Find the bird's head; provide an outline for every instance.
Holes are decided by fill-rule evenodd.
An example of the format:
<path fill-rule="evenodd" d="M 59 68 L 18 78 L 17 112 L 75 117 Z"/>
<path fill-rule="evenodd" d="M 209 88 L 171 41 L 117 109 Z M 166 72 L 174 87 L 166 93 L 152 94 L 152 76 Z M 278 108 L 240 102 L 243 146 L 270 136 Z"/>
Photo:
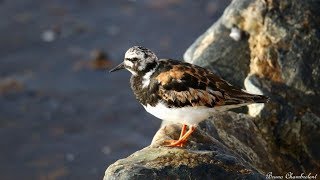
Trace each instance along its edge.
<path fill-rule="evenodd" d="M 139 46 L 134 46 L 127 50 L 125 54 L 124 61 L 110 71 L 111 72 L 118 71 L 116 70 L 126 69 L 132 73 L 134 75 L 143 74 L 154 68 L 156 66 L 158 58 L 157 57 L 152 51 L 146 48 Z"/>

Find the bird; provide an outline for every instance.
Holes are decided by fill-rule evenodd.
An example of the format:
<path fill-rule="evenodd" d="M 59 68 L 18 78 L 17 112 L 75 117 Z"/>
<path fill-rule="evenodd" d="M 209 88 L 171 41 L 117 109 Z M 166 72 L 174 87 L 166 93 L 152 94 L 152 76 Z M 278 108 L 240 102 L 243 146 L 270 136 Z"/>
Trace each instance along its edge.
<path fill-rule="evenodd" d="M 263 95 L 251 94 L 242 89 L 232 85 L 220 77 L 209 70 L 199 66 L 178 60 L 168 59 L 159 59 L 154 52 L 147 48 L 140 46 L 133 46 L 126 51 L 123 62 L 112 69 L 108 72 L 113 72 L 124 69 L 128 70 L 132 74 L 130 80 L 131 88 L 137 100 L 144 108 L 147 112 L 162 120 L 170 121 L 177 124 L 182 124 L 179 140 L 166 140 L 165 143 L 167 147 L 183 147 L 187 142 L 192 133 L 196 130 L 197 125 L 202 121 L 210 117 L 215 113 L 255 103 L 264 103 L 268 102 L 269 98 Z"/>

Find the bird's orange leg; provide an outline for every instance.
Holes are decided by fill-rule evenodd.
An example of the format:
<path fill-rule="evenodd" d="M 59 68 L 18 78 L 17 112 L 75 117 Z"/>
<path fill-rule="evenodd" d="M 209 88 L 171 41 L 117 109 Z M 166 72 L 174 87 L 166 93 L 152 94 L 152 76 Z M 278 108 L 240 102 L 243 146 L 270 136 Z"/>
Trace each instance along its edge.
<path fill-rule="evenodd" d="M 187 126 L 186 124 L 183 124 L 180 135 L 179 139 L 180 139 L 184 136 L 186 132 Z M 183 147 L 183 144 L 181 144 L 180 147 Z"/>
<path fill-rule="evenodd" d="M 183 137 L 183 136 L 186 132 L 187 125 L 185 124 L 183 124 L 180 135 L 179 139 Z"/>
<path fill-rule="evenodd" d="M 171 143 L 165 146 L 172 147 L 183 147 L 183 146 L 186 142 L 187 140 L 190 136 L 195 130 L 195 127 L 191 126 L 190 126 L 188 131 L 181 137 L 177 140 L 170 140 L 165 142 L 167 142 Z"/>

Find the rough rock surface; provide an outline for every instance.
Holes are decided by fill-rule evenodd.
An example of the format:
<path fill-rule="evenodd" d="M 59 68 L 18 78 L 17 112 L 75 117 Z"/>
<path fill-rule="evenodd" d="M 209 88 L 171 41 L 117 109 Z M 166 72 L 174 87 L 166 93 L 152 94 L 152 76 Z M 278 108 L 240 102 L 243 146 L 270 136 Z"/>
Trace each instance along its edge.
<path fill-rule="evenodd" d="M 254 119 L 256 125 L 267 142 L 269 149 L 270 157 L 273 157 L 273 164 L 278 172 L 311 172 L 320 170 L 320 155 L 317 150 L 320 145 L 320 110 L 319 106 L 320 100 L 320 90 L 319 86 L 320 80 L 320 26 L 320 2 L 315 0 L 304 1 L 294 0 L 284 0 L 280 1 L 272 0 L 246 0 L 244 1 L 233 1 L 225 11 L 222 17 L 187 50 L 184 57 L 186 61 L 215 69 L 225 78 L 230 81 L 235 80 L 239 85 L 244 85 L 249 92 L 266 94 L 272 98 L 271 103 L 265 105 L 249 105 L 249 114 L 258 118 Z M 229 37 L 232 28 L 238 28 L 242 37 L 238 42 Z M 230 49 L 226 48 L 216 52 L 216 46 L 223 47 L 233 47 L 236 43 L 239 47 Z M 238 48 L 243 49 L 243 54 L 249 54 L 249 58 L 238 55 Z M 238 64 L 249 64 L 247 68 L 242 68 Z M 263 168 L 264 172 L 268 172 L 271 168 Z M 270 152 L 278 152 L 277 156 Z M 206 39 L 212 39 L 209 44 Z M 228 52 L 229 58 L 224 58 Z M 225 65 L 229 68 L 224 69 Z"/>
<path fill-rule="evenodd" d="M 315 173 L 320 172 L 320 111 L 319 105 L 320 101 L 320 28 L 320 2 L 316 0 L 303 1 L 297 0 L 234 0 L 225 11 L 222 17 L 203 34 L 195 42 L 186 52 L 184 58 L 188 62 L 212 69 L 230 82 L 245 87 L 250 92 L 264 94 L 271 97 L 271 102 L 264 105 L 249 105 L 249 115 L 227 112 L 217 115 L 210 120 L 201 123 L 202 130 L 198 130 L 184 149 L 178 148 L 166 148 L 161 146 L 161 141 L 178 136 L 179 130 L 173 125 L 167 125 L 160 129 L 150 146 L 125 159 L 118 161 L 107 169 L 105 179 L 124 178 L 135 178 L 135 173 L 142 177 L 149 177 L 162 178 L 166 177 L 183 179 L 188 178 L 202 179 L 219 176 L 231 179 L 235 177 L 244 178 L 263 178 L 266 173 L 271 172 L 275 175 L 283 175 L 288 172 L 299 173 Z M 199 162 L 191 159 L 204 159 Z M 230 34 L 232 28 L 234 34 Z"/>
<path fill-rule="evenodd" d="M 252 133 L 256 131 L 253 122 L 249 116 L 232 112 L 228 112 L 212 117 L 216 121 L 210 120 L 206 121 L 200 124 L 200 128 L 195 132 L 186 147 L 182 148 L 174 148 L 164 147 L 164 140 L 173 139 L 178 139 L 181 125 L 169 124 L 164 125 L 157 133 L 152 141 L 151 145 L 133 154 L 129 157 L 118 161 L 108 168 L 104 179 L 142 179 L 146 178 L 150 179 L 162 179 L 166 178 L 173 179 L 212 179 L 212 177 L 219 179 L 225 178 L 230 179 L 263 179 L 264 177 L 252 165 L 256 159 L 256 153 L 265 153 L 264 146 L 256 146 L 260 149 L 253 149 L 252 146 L 261 145 L 264 143 L 261 137 L 253 137 L 248 140 L 246 132 L 240 133 L 243 135 L 236 142 L 232 142 L 235 138 L 232 132 L 236 132 L 238 127 L 233 125 L 234 121 L 240 122 L 244 120 L 246 123 L 243 128 Z M 219 126 L 222 124 L 224 129 L 217 129 L 213 122 Z M 247 151 L 252 152 L 247 156 L 241 156 Z M 232 151 L 230 147 L 235 147 L 238 146 L 240 147 Z M 227 123 L 222 123 L 227 119 Z"/>

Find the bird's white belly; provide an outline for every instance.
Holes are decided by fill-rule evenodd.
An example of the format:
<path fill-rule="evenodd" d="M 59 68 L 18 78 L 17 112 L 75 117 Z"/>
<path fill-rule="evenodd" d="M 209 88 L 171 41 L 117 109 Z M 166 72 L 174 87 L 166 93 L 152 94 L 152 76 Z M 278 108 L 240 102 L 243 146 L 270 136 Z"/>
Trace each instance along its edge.
<path fill-rule="evenodd" d="M 214 109 L 213 108 L 203 107 L 190 107 L 174 108 L 170 108 L 166 107 L 163 103 L 158 103 L 157 105 L 153 107 L 154 106 L 148 105 L 143 107 L 147 110 L 146 111 L 160 119 L 170 121 L 176 123 L 180 123 L 190 125 L 195 125 L 211 116 L 211 115 L 214 111 Z"/>

